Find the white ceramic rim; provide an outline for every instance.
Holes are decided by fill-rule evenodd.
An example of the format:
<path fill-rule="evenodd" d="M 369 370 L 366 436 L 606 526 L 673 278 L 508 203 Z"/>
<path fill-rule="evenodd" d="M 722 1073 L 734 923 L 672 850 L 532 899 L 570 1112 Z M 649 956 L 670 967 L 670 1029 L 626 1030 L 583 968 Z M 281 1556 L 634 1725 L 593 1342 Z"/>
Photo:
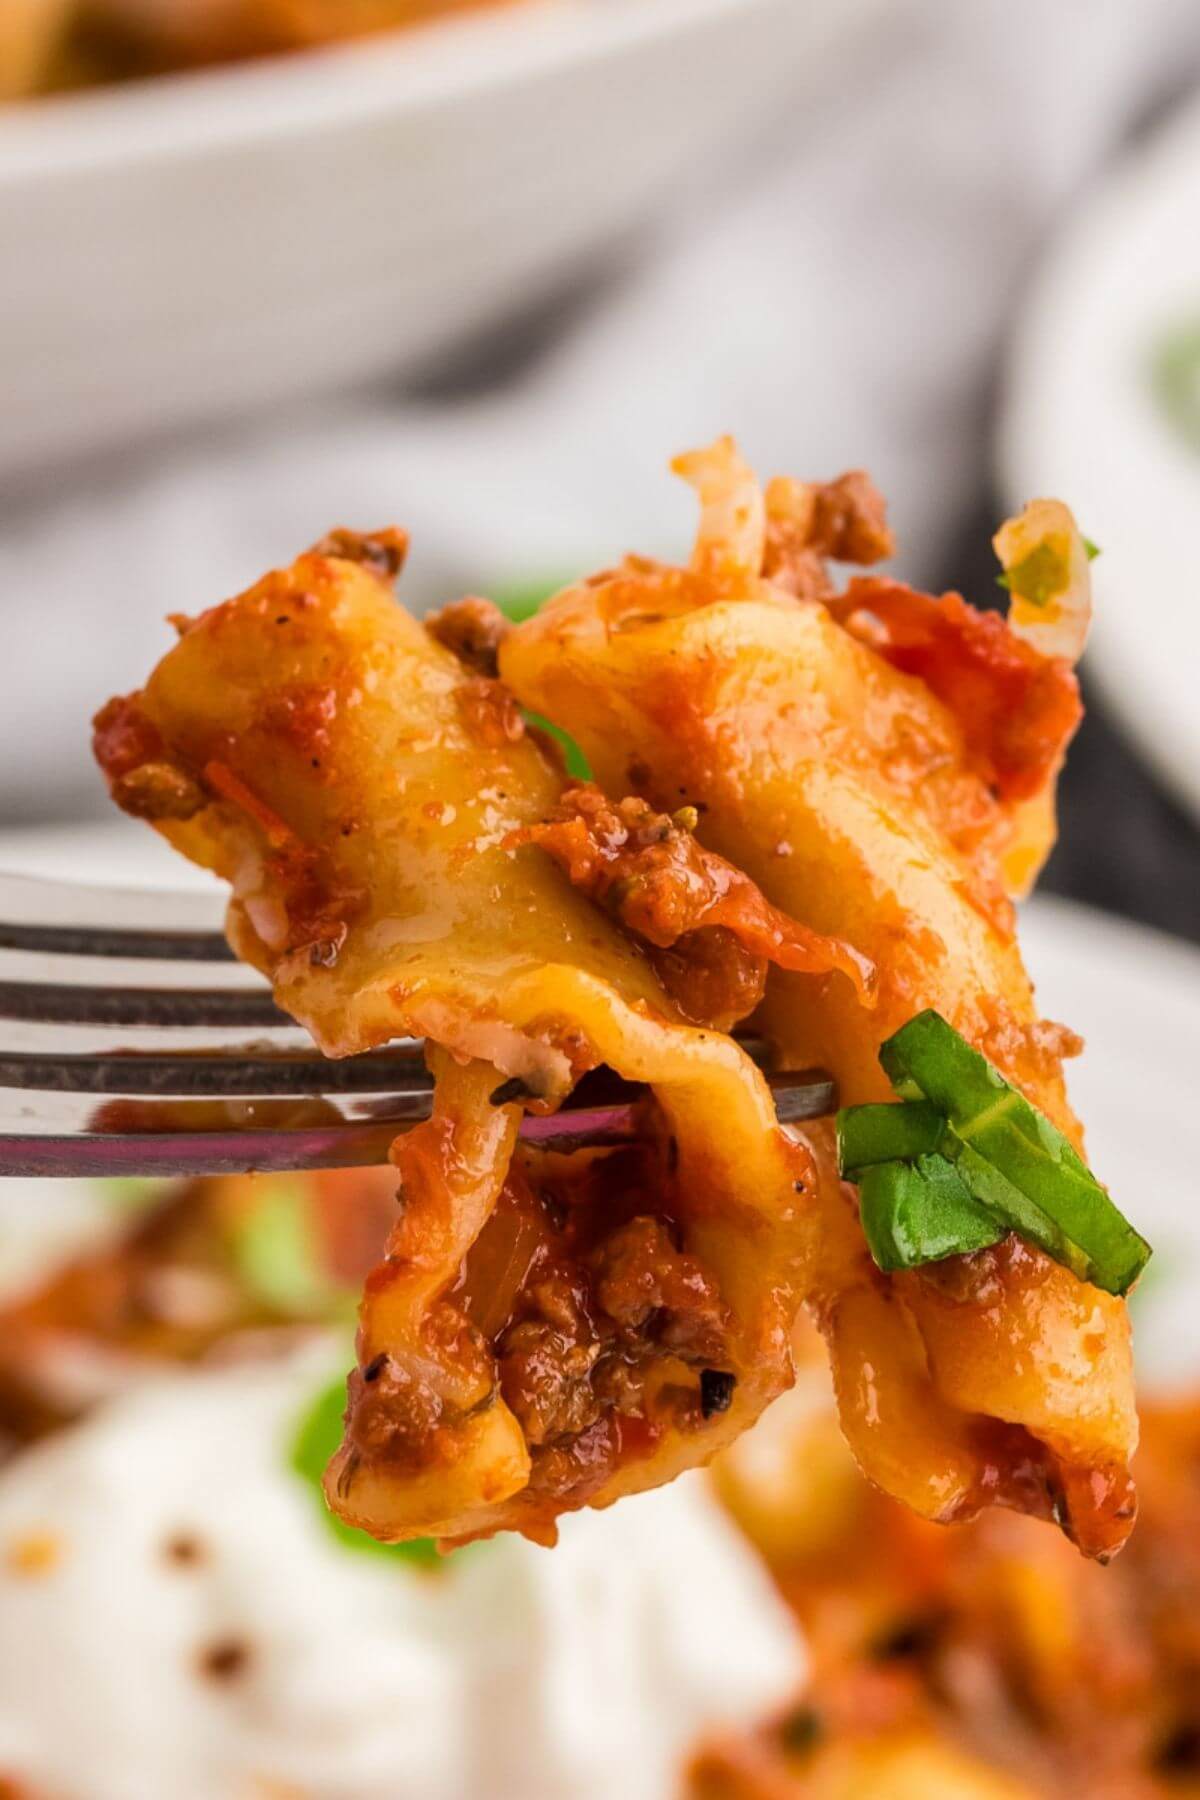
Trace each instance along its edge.
<path fill-rule="evenodd" d="M 1146 198 L 1186 187 L 1200 205 L 1200 102 L 1187 102 L 1155 137 L 1132 153 L 1085 198 L 1037 272 L 1019 320 L 1007 362 L 995 449 L 996 478 L 1008 505 L 1014 509 L 1055 482 L 1045 474 L 1044 446 L 1057 395 L 1055 380 L 1058 349 L 1097 273 L 1123 256 L 1127 222 L 1146 205 Z M 1184 806 L 1200 817 L 1200 715 L 1190 683 L 1164 684 L 1145 661 L 1141 634 L 1153 628 L 1152 601 L 1156 582 L 1166 579 L 1194 585 L 1193 563 L 1167 569 L 1153 560 L 1151 539 L 1139 578 L 1147 608 L 1136 617 L 1137 595 L 1126 595 L 1122 605 L 1096 611 L 1085 668 L 1147 763 Z M 1147 399 L 1132 405 L 1122 387 L 1120 366 L 1096 370 L 1097 381 L 1110 377 L 1113 410 L 1134 452 L 1164 470 L 1179 459 L 1168 428 Z M 1163 298 L 1156 290 L 1149 295 L 1145 317 L 1148 338 L 1160 320 L 1155 313 Z M 1103 536 L 1103 520 L 1085 519 L 1084 526 Z"/>
<path fill-rule="evenodd" d="M 179 160 L 214 148 L 253 144 L 319 128 L 330 130 L 380 114 L 425 108 L 549 76 L 578 61 L 602 59 L 718 24 L 732 14 L 771 11 L 790 0 L 527 0 L 519 4 L 431 21 L 353 41 L 204 70 L 171 74 L 7 107 L 0 114 L 0 186 L 155 158 Z"/>

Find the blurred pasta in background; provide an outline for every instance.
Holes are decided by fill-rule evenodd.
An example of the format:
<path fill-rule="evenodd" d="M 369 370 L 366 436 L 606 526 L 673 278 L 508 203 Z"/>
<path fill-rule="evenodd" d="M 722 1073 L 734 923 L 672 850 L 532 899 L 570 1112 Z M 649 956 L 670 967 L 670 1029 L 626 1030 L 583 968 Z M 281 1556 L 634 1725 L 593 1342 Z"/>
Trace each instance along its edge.
<path fill-rule="evenodd" d="M 12 99 L 292 50 L 417 24 L 435 16 L 479 6 L 513 4 L 518 0 L 5 0 L 0 16 L 0 98 Z"/>

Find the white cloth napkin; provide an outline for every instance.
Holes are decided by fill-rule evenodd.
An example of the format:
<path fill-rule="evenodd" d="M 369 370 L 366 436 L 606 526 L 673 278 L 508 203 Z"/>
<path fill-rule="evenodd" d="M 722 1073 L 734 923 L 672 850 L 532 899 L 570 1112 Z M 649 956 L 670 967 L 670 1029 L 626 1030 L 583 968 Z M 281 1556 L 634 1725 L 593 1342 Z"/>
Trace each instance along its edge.
<path fill-rule="evenodd" d="M 890 497 L 906 574 L 930 570 L 987 475 L 984 424 L 991 378 L 1032 257 L 1063 207 L 1144 109 L 1180 87 L 1200 59 L 1200 8 L 1184 0 L 931 0 L 900 8 L 828 76 L 822 99 L 785 123 L 735 180 L 691 198 L 649 248 L 517 381 L 444 404 L 344 399 L 169 448 L 134 452 L 0 509 L 0 820 L 86 812 L 103 804 L 87 752 L 87 717 L 103 697 L 134 685 L 169 640 L 161 615 L 208 605 L 294 553 L 333 524 L 406 523 L 415 537 L 404 597 L 415 607 L 497 583 L 569 575 L 628 548 L 681 554 L 692 526 L 691 500 L 663 467 L 671 452 L 732 429 L 761 470 L 821 477 L 866 464 Z"/>

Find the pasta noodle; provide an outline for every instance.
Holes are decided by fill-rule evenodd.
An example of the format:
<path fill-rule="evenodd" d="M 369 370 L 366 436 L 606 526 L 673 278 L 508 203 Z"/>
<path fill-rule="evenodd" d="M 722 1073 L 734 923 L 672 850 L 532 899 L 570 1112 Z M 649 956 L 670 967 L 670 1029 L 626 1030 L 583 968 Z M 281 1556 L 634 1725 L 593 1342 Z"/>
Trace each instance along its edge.
<path fill-rule="evenodd" d="M 866 576 L 836 593 L 825 559 L 881 556 L 891 547 L 877 497 L 857 474 L 822 489 L 775 481 L 764 493 L 728 438 L 676 465 L 701 493 L 701 527 L 690 566 L 678 569 L 636 558 L 561 593 L 499 645 L 499 670 L 523 702 L 570 726 L 605 790 L 640 794 L 653 806 L 695 807 L 700 841 L 744 870 L 770 902 L 819 930 L 840 932 L 878 967 L 878 1005 L 866 1010 L 851 985 L 825 976 L 799 990 L 787 969 L 772 970 L 756 1020 L 786 1065 L 831 1067 L 845 1103 L 891 1098 L 878 1045 L 921 1008 L 934 1007 L 1079 1145 L 1079 1128 L 1067 1101 L 1060 1062 L 1080 1046 L 1071 1032 L 1040 1020 L 1019 952 L 1009 891 L 1026 886 L 1053 839 L 1053 780 L 1080 712 L 1073 674 L 952 596 L 941 601 Z M 829 1179 L 818 1184 L 820 1262 L 810 1299 L 830 1343 L 843 1425 L 866 1472 L 927 1517 L 963 1517 L 998 1499 L 1057 1518 L 1089 1553 L 1110 1553 L 1131 1529 L 1135 1501 L 1126 1466 L 1137 1437 L 1125 1307 L 1013 1237 L 978 1255 L 884 1277 L 868 1259 L 852 1197 Z"/>
<path fill-rule="evenodd" d="M 556 1512 L 668 1479 L 729 1441 L 791 1380 L 790 1332 L 813 1251 L 812 1153 L 778 1128 L 764 1077 L 733 1040 L 683 1014 L 659 980 L 647 947 L 576 888 L 541 848 L 516 841 L 552 816 L 565 782 L 561 764 L 494 680 L 471 671 L 392 601 L 404 540 L 336 535 L 288 569 L 192 622 L 140 694 L 113 702 L 97 717 L 96 749 L 117 801 L 232 884 L 228 931 L 239 953 L 271 976 L 278 1000 L 335 1056 L 409 1034 L 427 1037 L 437 1081 L 434 1116 L 396 1144 L 403 1205 L 385 1259 L 367 1282 L 344 1448 L 329 1476 L 329 1499 L 343 1517 L 387 1539 L 430 1534 L 452 1539 L 509 1525 L 551 1539 Z M 566 1156 L 515 1146 L 522 1107 L 547 1110 L 598 1063 L 651 1088 L 642 1141 L 628 1149 Z M 812 969 L 846 968 L 862 984 L 866 963 L 769 912 L 759 898 L 756 910 Z M 683 919 L 678 953 L 710 932 Z M 720 929 L 732 943 L 744 927 L 732 917 Z"/>

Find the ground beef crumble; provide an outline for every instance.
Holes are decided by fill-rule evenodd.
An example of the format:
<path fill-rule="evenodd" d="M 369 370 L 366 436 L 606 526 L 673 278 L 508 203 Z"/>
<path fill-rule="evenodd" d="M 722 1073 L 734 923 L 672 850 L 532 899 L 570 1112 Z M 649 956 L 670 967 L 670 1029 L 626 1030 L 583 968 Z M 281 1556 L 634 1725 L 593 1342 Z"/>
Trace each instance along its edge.
<path fill-rule="evenodd" d="M 450 651 L 472 672 L 494 680 L 498 674 L 498 652 L 503 639 L 512 628 L 510 622 L 492 602 L 477 597 L 467 597 L 445 607 L 426 618 L 426 627 L 432 637 Z"/>
<path fill-rule="evenodd" d="M 434 1307 L 425 1324 L 431 1370 L 455 1369 L 455 1393 L 426 1379 L 419 1360 L 376 1352 L 350 1374 L 346 1463 L 338 1479 L 346 1492 L 360 1463 L 416 1472 L 449 1454 L 464 1420 L 502 1398 L 520 1425 L 532 1455 L 531 1494 L 579 1505 L 625 1456 L 644 1454 L 666 1429 L 695 1430 L 730 1403 L 736 1383 L 728 1342 L 732 1319 L 713 1277 L 683 1245 L 676 1159 L 669 1139 L 649 1139 L 613 1153 L 568 1156 L 519 1147 L 498 1203 L 469 1253 L 452 1290 Z M 385 1286 L 394 1278 L 386 1261 L 367 1280 Z"/>
<path fill-rule="evenodd" d="M 501 1390 L 532 1445 L 541 1446 L 588 1429 L 606 1408 L 641 1418 L 655 1405 L 650 1379 L 664 1359 L 698 1368 L 721 1358 L 729 1316 L 713 1282 L 695 1258 L 678 1249 L 664 1220 L 643 1214 L 618 1227 L 582 1259 L 532 1283 L 520 1299 L 521 1316 L 502 1334 L 498 1348 Z M 672 1414 L 680 1410 L 673 1392 L 666 1403 Z M 693 1410 L 691 1383 L 686 1390 L 685 1410 Z"/>
<path fill-rule="evenodd" d="M 513 834 L 512 845 L 533 843 L 554 858 L 574 884 L 645 941 L 660 978 L 688 1019 L 728 1030 L 761 999 L 768 962 L 815 974 L 839 969 L 864 992 L 874 972 L 848 945 L 811 931 L 769 904 L 751 878 L 698 841 L 698 810 L 686 806 L 673 814 L 660 813 L 638 796 L 613 802 L 591 782 L 568 786 L 547 819 Z"/>
<path fill-rule="evenodd" d="M 799 598 L 823 600 L 834 592 L 826 560 L 869 566 L 892 555 L 895 541 L 887 524 L 885 500 L 864 471 L 854 469 L 827 484 L 805 483 L 783 478 L 771 482 L 766 492 L 767 526 L 763 571 L 765 578 Z"/>

